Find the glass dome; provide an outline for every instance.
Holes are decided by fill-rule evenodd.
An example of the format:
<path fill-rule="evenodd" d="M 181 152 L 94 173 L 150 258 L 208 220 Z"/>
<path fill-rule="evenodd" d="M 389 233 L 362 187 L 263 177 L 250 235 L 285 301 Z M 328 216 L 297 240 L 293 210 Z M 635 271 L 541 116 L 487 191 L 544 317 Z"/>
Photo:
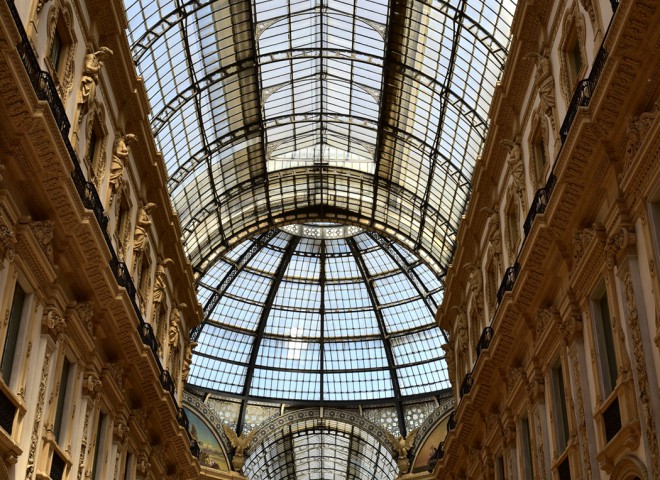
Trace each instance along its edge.
<path fill-rule="evenodd" d="M 188 382 L 193 388 L 248 398 L 307 403 L 346 402 L 363 403 L 376 400 L 398 400 L 436 393 L 450 387 L 442 349 L 443 333 L 434 323 L 434 314 L 443 296 L 440 279 L 411 253 L 388 239 L 371 232 L 317 225 L 283 230 L 272 230 L 243 243 L 206 271 L 199 282 L 199 296 L 206 311 L 206 320 L 191 334 L 197 343 Z M 325 228 L 324 234 L 314 235 L 315 228 Z"/>

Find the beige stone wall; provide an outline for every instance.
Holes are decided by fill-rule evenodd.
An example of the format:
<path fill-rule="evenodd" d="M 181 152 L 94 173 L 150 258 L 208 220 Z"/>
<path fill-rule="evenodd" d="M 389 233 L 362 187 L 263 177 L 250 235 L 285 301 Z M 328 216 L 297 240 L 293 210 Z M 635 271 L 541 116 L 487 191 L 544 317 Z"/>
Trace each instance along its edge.
<path fill-rule="evenodd" d="M 452 356 L 457 423 L 444 442 L 444 456 L 434 470 L 438 478 L 569 478 L 600 479 L 658 478 L 660 474 L 659 432 L 660 410 L 658 387 L 660 323 L 657 266 L 660 255 L 660 123 L 659 2 L 621 2 L 614 14 L 610 2 L 572 1 L 519 3 L 513 27 L 514 34 L 509 61 L 493 102 L 489 135 L 474 177 L 474 194 L 459 233 L 459 245 L 447 281 L 446 297 L 437 315 L 438 323 L 452 333 L 451 343 L 444 347 Z M 575 90 L 582 92 L 579 109 L 570 109 Z M 531 222 L 524 223 L 531 209 L 538 212 Z M 485 327 L 490 343 L 479 340 Z M 590 83 L 576 83 L 577 79 L 591 79 Z M 564 120 L 574 115 L 572 125 Z"/>
<path fill-rule="evenodd" d="M 181 247 L 178 222 L 170 206 L 163 160 L 157 152 L 147 119 L 148 106 L 140 78 L 136 77 L 124 31 L 125 21 L 122 2 L 35 1 L 17 3 L 13 13 L 6 1 L 0 2 L 0 346 L 3 370 L 0 393 L 3 427 L 0 431 L 0 478 L 5 468 L 10 479 L 56 478 L 58 468 L 67 479 L 197 478 L 200 466 L 191 453 L 189 435 L 178 419 L 184 383 L 190 360 L 189 330 L 201 321 L 201 309 L 193 290 L 192 272 Z M 60 59 L 51 54 L 54 42 L 60 42 Z M 25 292 L 22 308 L 18 308 L 19 291 Z M 26 66 L 36 62 L 31 76 Z M 132 299 L 131 284 L 137 289 Z"/>

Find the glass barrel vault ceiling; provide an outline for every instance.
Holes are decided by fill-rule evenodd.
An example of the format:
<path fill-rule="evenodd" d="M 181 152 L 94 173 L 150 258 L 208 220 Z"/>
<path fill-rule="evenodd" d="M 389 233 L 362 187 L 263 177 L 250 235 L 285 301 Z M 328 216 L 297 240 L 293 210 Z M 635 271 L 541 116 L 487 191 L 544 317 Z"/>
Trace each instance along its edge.
<path fill-rule="evenodd" d="M 296 219 L 324 218 L 368 225 L 373 229 L 386 231 L 417 253 L 440 275 L 446 270 L 454 247 L 456 231 L 470 193 L 470 179 L 487 130 L 487 114 L 496 80 L 501 75 L 509 43 L 510 25 L 515 5 L 511 0 L 352 0 L 126 0 L 129 39 L 139 73 L 143 76 L 152 107 L 151 122 L 169 174 L 169 189 L 183 229 L 183 240 L 197 273 L 248 235 Z"/>
<path fill-rule="evenodd" d="M 188 383 L 201 390 L 216 391 L 238 396 L 296 402 L 366 402 L 382 399 L 398 400 L 435 393 L 449 387 L 442 349 L 443 335 L 434 322 L 434 313 L 442 297 L 442 286 L 431 270 L 408 251 L 374 233 L 362 232 L 347 237 L 327 238 L 308 238 L 273 229 L 243 243 L 214 265 L 200 281 L 200 298 L 206 310 L 207 321 L 192 334 L 197 341 Z"/>

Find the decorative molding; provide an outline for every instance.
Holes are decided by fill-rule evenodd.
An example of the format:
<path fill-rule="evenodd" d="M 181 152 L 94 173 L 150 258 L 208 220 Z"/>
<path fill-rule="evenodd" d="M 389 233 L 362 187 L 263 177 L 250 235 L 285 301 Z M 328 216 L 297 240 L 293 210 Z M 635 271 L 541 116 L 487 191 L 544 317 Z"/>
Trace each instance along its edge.
<path fill-rule="evenodd" d="M 621 176 L 625 177 L 630 170 L 634 160 L 643 142 L 652 126 L 658 118 L 660 114 L 660 101 L 656 101 L 651 110 L 629 119 L 626 134 L 627 142 L 625 148 L 624 164 Z"/>
<path fill-rule="evenodd" d="M 92 302 L 78 302 L 74 307 L 79 318 L 82 324 L 89 335 L 92 339 L 94 336 L 94 331 L 96 322 L 94 320 L 94 313 L 93 306 Z"/>
<path fill-rule="evenodd" d="M 91 372 L 85 374 L 83 385 L 83 394 L 89 397 L 97 404 L 100 400 L 103 386 L 102 382 L 96 374 Z"/>
<path fill-rule="evenodd" d="M 75 67 L 74 63 L 77 40 L 74 30 L 73 21 L 73 13 L 70 5 L 62 0 L 58 0 L 51 8 L 48 13 L 48 47 L 47 52 L 51 51 L 56 32 L 63 37 L 65 59 L 61 60 L 64 62 L 62 67 L 58 69 L 56 65 L 53 65 L 49 54 L 44 56 L 45 62 L 50 71 L 58 92 L 63 104 L 66 104 L 67 99 L 73 85 L 73 80 Z M 65 27 L 58 32 L 58 24 L 61 23 Z"/>
<path fill-rule="evenodd" d="M 11 263 L 15 257 L 15 249 L 17 241 L 16 235 L 12 229 L 5 225 L 0 225 L 0 245 L 2 245 L 4 252 L 3 256 L 2 261 L 7 260 Z"/>
<path fill-rule="evenodd" d="M 638 389 L 638 395 L 641 403 L 647 441 L 651 459 L 651 467 L 654 479 L 660 477 L 660 453 L 657 439 L 655 418 L 652 407 L 650 397 L 653 393 L 650 388 L 646 366 L 646 362 L 642 340 L 642 334 L 636 305 L 634 289 L 632 283 L 632 275 L 628 270 L 624 277 L 626 307 L 628 312 L 628 321 L 631 333 L 633 350 L 633 355 L 635 359 L 635 368 L 637 373 Z"/>
<path fill-rule="evenodd" d="M 77 480 L 82 480 L 86 463 L 85 461 L 85 457 L 87 450 L 88 431 L 89 421 L 91 410 L 88 406 L 85 413 L 83 428 L 81 444 L 81 448 L 79 458 L 79 462 L 77 474 Z"/>
<path fill-rule="evenodd" d="M 617 262 L 617 256 L 620 251 L 629 245 L 635 244 L 636 236 L 633 230 L 623 227 L 619 232 L 608 238 L 605 245 L 606 261 L 607 266 L 609 269 L 613 269 Z"/>
<path fill-rule="evenodd" d="M 585 480 L 591 480 L 592 476 L 591 459 L 591 455 L 589 449 L 590 442 L 587 430 L 586 417 L 584 405 L 584 400 L 582 390 L 582 379 L 579 366 L 579 360 L 576 352 L 573 352 L 572 357 L 573 374 L 574 378 L 575 389 L 577 409 L 577 429 L 580 436 L 578 440 L 582 451 L 582 461 L 584 465 L 585 473 Z"/>
<path fill-rule="evenodd" d="M 39 388 L 31 437 L 29 451 L 27 459 L 26 476 L 26 480 L 32 479 L 36 468 L 36 452 L 39 439 L 39 433 L 41 426 L 44 409 L 48 379 L 51 353 L 46 351 L 39 384 Z"/>
<path fill-rule="evenodd" d="M 63 340 L 66 330 L 67 325 L 65 320 L 56 310 L 52 309 L 48 309 L 44 314 L 42 318 L 42 325 L 51 336 L 59 343 Z"/>

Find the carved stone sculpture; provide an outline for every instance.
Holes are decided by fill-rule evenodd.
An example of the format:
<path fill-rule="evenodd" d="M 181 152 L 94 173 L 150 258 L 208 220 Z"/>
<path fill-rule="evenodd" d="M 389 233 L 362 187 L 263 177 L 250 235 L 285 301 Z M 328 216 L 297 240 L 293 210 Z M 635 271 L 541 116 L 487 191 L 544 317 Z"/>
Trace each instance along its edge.
<path fill-rule="evenodd" d="M 80 109 L 79 123 L 82 119 L 82 117 L 88 113 L 90 103 L 94 100 L 96 88 L 99 82 L 99 73 L 104 65 L 103 60 L 114 53 L 108 47 L 101 47 L 99 51 L 88 53 L 85 57 L 83 73 L 81 80 L 81 88 L 79 100 Z"/>
<path fill-rule="evenodd" d="M 523 201 L 523 193 L 525 190 L 525 181 L 524 166 L 522 158 L 522 151 L 519 143 L 505 139 L 499 143 L 508 150 L 507 163 L 509 167 L 509 171 L 513 180 L 515 191 Z"/>
<path fill-rule="evenodd" d="M 244 462 L 244 452 L 249 446 L 253 436 L 256 432 L 256 429 L 245 435 L 238 436 L 228 425 L 224 424 L 223 429 L 232 446 L 235 448 L 232 461 L 232 465 L 236 470 L 240 470 L 243 466 Z"/>
<path fill-rule="evenodd" d="M 133 249 L 137 259 L 142 254 L 146 246 L 148 239 L 148 232 L 149 226 L 152 224 L 149 212 L 157 205 L 154 203 L 148 203 L 139 209 L 137 220 L 137 223 L 135 228 Z"/>
<path fill-rule="evenodd" d="M 170 352 L 175 352 L 179 350 L 180 332 L 181 314 L 181 310 L 187 306 L 184 302 L 173 307 L 170 318 L 170 323 L 168 333 L 168 341 L 170 348 Z"/>
<path fill-rule="evenodd" d="M 171 259 L 167 258 L 158 263 L 156 270 L 153 290 L 152 299 L 153 303 L 157 305 L 161 304 L 165 296 L 166 286 L 166 266 L 174 262 Z"/>
<path fill-rule="evenodd" d="M 191 342 L 186 345 L 185 352 L 183 368 L 182 373 L 182 378 L 184 382 L 187 381 L 190 369 L 190 366 L 192 362 L 192 354 L 194 349 L 197 345 L 197 342 Z"/>
<path fill-rule="evenodd" d="M 528 59 L 532 59 L 536 62 L 537 70 L 536 69 L 537 83 L 541 100 L 545 107 L 546 114 L 556 107 L 554 87 L 554 79 L 552 73 L 552 68 L 548 57 L 539 53 L 531 53 L 524 58 Z"/>
<path fill-rule="evenodd" d="M 131 144 L 138 140 L 134 134 L 119 135 L 114 143 L 110 172 L 109 182 L 112 196 L 114 196 L 121 186 L 123 182 L 123 174 L 129 153 L 129 148 Z"/>

